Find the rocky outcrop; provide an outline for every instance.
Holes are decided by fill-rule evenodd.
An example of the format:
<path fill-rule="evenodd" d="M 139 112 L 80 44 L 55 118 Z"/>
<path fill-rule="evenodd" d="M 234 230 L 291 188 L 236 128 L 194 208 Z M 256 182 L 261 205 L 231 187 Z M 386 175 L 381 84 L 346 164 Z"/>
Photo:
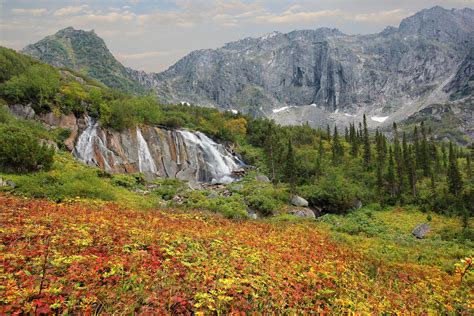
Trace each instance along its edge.
<path fill-rule="evenodd" d="M 291 198 L 290 203 L 295 206 L 299 206 L 304 207 L 308 206 L 308 201 L 301 197 L 296 195 Z"/>
<path fill-rule="evenodd" d="M 306 208 L 300 208 L 298 209 L 293 209 L 288 212 L 288 213 L 301 218 L 308 218 L 312 219 L 316 218 L 316 216 L 312 209 Z"/>
<path fill-rule="evenodd" d="M 241 164 L 240 160 L 229 152 L 224 146 L 213 141 L 203 133 L 184 130 L 167 130 L 159 127 L 143 126 L 118 132 L 110 129 L 103 128 L 89 116 L 78 120 L 77 125 L 85 127 L 76 139 L 73 154 L 80 160 L 90 165 L 97 166 L 111 173 L 129 173 L 140 172 L 149 177 L 163 177 L 176 178 L 189 181 L 198 182 L 227 183 L 232 181 L 232 171 L 239 169 Z"/>
<path fill-rule="evenodd" d="M 423 224 L 419 224 L 413 229 L 412 234 L 414 236 L 419 239 L 423 239 L 426 235 L 431 229 L 428 223 L 421 223 Z"/>

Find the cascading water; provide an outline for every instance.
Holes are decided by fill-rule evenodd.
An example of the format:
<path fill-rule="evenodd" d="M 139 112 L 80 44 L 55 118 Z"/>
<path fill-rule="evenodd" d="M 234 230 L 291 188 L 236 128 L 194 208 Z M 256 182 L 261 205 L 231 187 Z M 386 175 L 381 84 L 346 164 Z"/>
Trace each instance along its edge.
<path fill-rule="evenodd" d="M 94 150 L 94 146 L 97 145 L 99 149 L 104 151 L 104 152 L 108 153 L 109 151 L 104 143 L 97 133 L 98 124 L 90 117 L 86 115 L 85 119 L 87 126 L 86 128 L 79 137 L 76 143 L 73 153 L 78 159 L 88 164 L 97 166 L 98 162 L 95 158 Z M 106 159 L 105 162 L 105 168 L 109 169 L 110 167 Z"/>
<path fill-rule="evenodd" d="M 168 177 L 191 181 L 219 183 L 228 183 L 234 181 L 232 172 L 245 165 L 228 151 L 224 146 L 213 141 L 203 133 L 187 131 L 170 131 L 154 127 L 144 126 L 140 128 L 117 131 L 102 128 L 93 118 L 85 117 L 86 127 L 77 139 L 73 154 L 80 160 L 89 165 L 101 167 L 109 172 L 116 173 L 124 172 L 128 173 L 139 172 L 159 177 Z"/>
<path fill-rule="evenodd" d="M 138 153 L 139 171 L 142 172 L 150 172 L 154 174 L 157 172 L 157 169 L 154 161 L 149 149 L 148 145 L 143 136 L 140 129 L 137 127 L 136 131 L 137 135 L 138 147 Z"/>
<path fill-rule="evenodd" d="M 216 183 L 229 183 L 234 180 L 231 176 L 233 170 L 238 169 L 240 162 L 227 151 L 223 146 L 216 143 L 204 134 L 199 132 L 194 133 L 187 131 L 178 131 L 183 138 L 187 147 L 193 147 L 197 149 L 196 151 L 201 153 L 208 170 L 212 177 L 211 182 Z"/>

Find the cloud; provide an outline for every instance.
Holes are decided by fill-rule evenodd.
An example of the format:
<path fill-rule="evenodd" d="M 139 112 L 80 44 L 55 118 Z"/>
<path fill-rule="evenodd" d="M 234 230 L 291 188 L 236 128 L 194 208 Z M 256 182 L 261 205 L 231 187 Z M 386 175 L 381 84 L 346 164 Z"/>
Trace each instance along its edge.
<path fill-rule="evenodd" d="M 295 12 L 291 10 L 287 10 L 282 14 L 269 14 L 261 15 L 256 18 L 259 22 L 274 24 L 286 24 L 306 22 L 312 22 L 322 18 L 335 17 L 339 16 L 344 13 L 338 9 L 335 10 L 309 11 L 305 11 Z"/>
<path fill-rule="evenodd" d="M 170 51 L 148 51 L 139 53 L 127 54 L 119 54 L 121 53 L 116 54 L 116 57 L 120 59 L 126 60 L 131 59 L 138 59 L 149 58 L 167 56 L 173 55 L 177 53 L 181 53 L 181 51 L 178 51 L 172 50 Z"/>
<path fill-rule="evenodd" d="M 16 14 L 23 14 L 27 15 L 40 16 L 45 14 L 49 11 L 47 9 L 43 8 L 32 8 L 28 9 L 20 8 L 13 8 L 11 11 Z"/>
<path fill-rule="evenodd" d="M 137 18 L 134 13 L 126 12 L 122 12 L 112 11 L 114 12 L 109 12 L 105 14 L 97 14 L 89 13 L 87 14 L 74 16 L 70 18 L 70 24 L 77 24 L 82 25 L 90 23 L 108 23 L 127 22 L 131 22 Z"/>
<path fill-rule="evenodd" d="M 84 9 L 88 8 L 88 5 L 84 5 L 80 6 L 72 6 L 64 7 L 54 11 L 54 15 L 57 16 L 61 16 L 75 14 L 82 12 Z"/>
<path fill-rule="evenodd" d="M 398 22 L 405 17 L 409 16 L 411 14 L 404 10 L 400 9 L 394 9 L 394 10 L 365 13 L 352 15 L 348 15 L 345 17 L 349 20 L 360 22 L 374 23 L 385 22 L 389 23 Z"/>

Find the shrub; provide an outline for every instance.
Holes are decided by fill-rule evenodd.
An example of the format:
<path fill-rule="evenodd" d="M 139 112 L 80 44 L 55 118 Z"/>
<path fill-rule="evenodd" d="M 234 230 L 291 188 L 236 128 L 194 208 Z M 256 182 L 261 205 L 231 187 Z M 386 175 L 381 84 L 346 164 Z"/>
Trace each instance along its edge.
<path fill-rule="evenodd" d="M 46 145 L 40 145 L 38 138 L 34 136 L 31 132 L 25 129 L 7 125 L 7 126 L 0 127 L 0 168 L 7 172 L 17 172 L 21 173 L 42 170 L 49 170 L 52 166 L 53 163 L 54 149 L 50 148 Z"/>
<path fill-rule="evenodd" d="M 257 193 L 248 197 L 247 198 L 247 202 L 249 207 L 261 213 L 266 216 L 271 215 L 277 208 L 278 210 L 278 204 L 276 200 L 275 200 L 271 197 L 263 194 Z"/>
<path fill-rule="evenodd" d="M 324 211 L 332 213 L 344 213 L 353 208 L 357 197 L 357 193 L 353 185 L 339 175 L 331 174 L 330 176 L 324 177 L 316 185 L 306 185 L 298 188 L 298 193 L 306 199 L 311 205 L 321 207 Z"/>

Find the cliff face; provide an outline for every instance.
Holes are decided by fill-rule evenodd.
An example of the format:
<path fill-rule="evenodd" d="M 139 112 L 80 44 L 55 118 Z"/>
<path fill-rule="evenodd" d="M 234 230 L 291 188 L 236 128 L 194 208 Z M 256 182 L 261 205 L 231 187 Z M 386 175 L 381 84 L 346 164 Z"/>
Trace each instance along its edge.
<path fill-rule="evenodd" d="M 308 123 L 313 126 L 324 126 L 328 123 L 346 125 L 352 121 L 361 121 L 363 113 L 369 117 L 369 127 L 388 126 L 394 121 L 402 121 L 429 105 L 472 96 L 472 50 L 474 46 L 474 10 L 468 8 L 447 10 L 440 7 L 434 7 L 419 12 L 403 20 L 398 28 L 388 27 L 380 33 L 369 35 L 346 35 L 334 29 L 299 30 L 286 34 L 275 32 L 259 38 L 248 38 L 227 44 L 219 49 L 194 51 L 160 74 L 141 72 L 119 66 L 111 54 L 104 51 L 102 43 L 92 47 L 102 47 L 95 55 L 103 57 L 96 59 L 87 57 L 91 52 L 78 49 L 82 37 L 92 39 L 97 36 L 88 32 L 65 29 L 54 35 L 55 41 L 45 40 L 27 47 L 24 52 L 53 64 L 69 65 L 74 60 L 54 45 L 67 42 L 72 44 L 63 46 L 73 48 L 75 58 L 86 60 L 90 75 L 106 84 L 113 86 L 123 78 L 145 89 L 154 90 L 162 101 L 168 103 L 190 102 L 197 105 L 236 110 L 258 116 L 267 116 L 283 124 L 297 124 Z M 119 69 L 106 72 L 100 69 Z M 110 74 L 103 78 L 101 73 Z"/>
<path fill-rule="evenodd" d="M 99 167 L 107 172 L 116 173 L 132 173 L 141 172 L 150 178 L 161 177 L 176 178 L 193 182 L 202 182 L 225 183 L 233 181 L 232 172 L 239 169 L 243 164 L 240 160 L 226 149 L 222 144 L 218 144 L 202 133 L 183 130 L 167 130 L 159 127 L 143 126 L 119 132 L 102 127 L 90 117 L 83 117 L 76 119 L 73 114 L 57 116 L 50 113 L 41 115 L 39 119 L 51 126 L 58 126 L 70 129 L 73 134 L 64 142 L 74 156 L 86 164 Z"/>
<path fill-rule="evenodd" d="M 177 102 L 184 101 L 203 105 L 235 109 L 257 115 L 269 116 L 282 123 L 293 124 L 308 122 L 313 125 L 329 121 L 344 122 L 358 118 L 364 113 L 376 117 L 390 117 L 387 123 L 393 119 L 402 120 L 429 104 L 449 100 L 449 95 L 442 88 L 456 76 L 456 71 L 474 44 L 474 13 L 473 9 L 451 10 L 435 7 L 421 12 L 402 21 L 399 28 L 389 27 L 380 33 L 371 35 L 346 35 L 334 29 L 324 29 L 295 31 L 287 34 L 273 33 L 260 38 L 249 38 L 228 44 L 218 50 L 204 50 L 193 52 L 162 73 L 156 75 L 153 87 L 162 99 Z M 381 123 L 372 120 L 372 124 Z"/>

